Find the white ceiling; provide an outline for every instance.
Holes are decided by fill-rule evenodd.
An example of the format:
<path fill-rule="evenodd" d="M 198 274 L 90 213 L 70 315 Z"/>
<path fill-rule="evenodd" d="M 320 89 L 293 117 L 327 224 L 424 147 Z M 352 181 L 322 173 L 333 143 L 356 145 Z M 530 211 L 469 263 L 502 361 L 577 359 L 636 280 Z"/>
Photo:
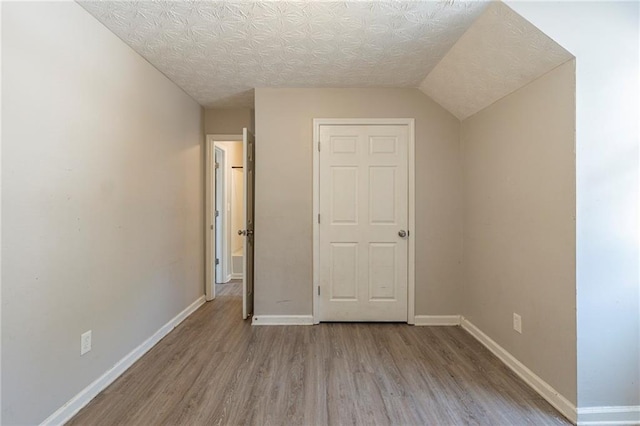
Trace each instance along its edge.
<path fill-rule="evenodd" d="M 490 5 L 471 27 L 459 40 L 422 82 L 420 89 L 445 108 L 462 120 L 478 112 L 498 100 L 532 81 L 572 58 L 571 54 L 503 3 L 497 2 Z"/>
<path fill-rule="evenodd" d="M 82 6 L 168 77 L 205 107 L 245 107 L 253 105 L 253 87 L 418 87 L 425 77 L 440 61 L 486 7 L 486 2 L 445 0 L 441 1 L 285 1 L 153 1 L 79 1 Z"/>

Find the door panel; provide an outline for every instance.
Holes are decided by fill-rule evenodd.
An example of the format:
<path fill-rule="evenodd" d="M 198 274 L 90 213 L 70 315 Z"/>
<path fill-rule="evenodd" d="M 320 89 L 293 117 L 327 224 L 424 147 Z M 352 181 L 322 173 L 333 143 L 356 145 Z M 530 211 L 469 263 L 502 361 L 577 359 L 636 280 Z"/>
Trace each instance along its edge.
<path fill-rule="evenodd" d="M 321 321 L 407 321 L 408 273 L 408 241 L 397 233 L 408 226 L 408 127 L 403 125 L 384 126 L 376 125 L 366 126 L 322 125 L 320 129 L 320 222 L 319 229 L 320 251 L 320 309 L 319 316 Z"/>
<path fill-rule="evenodd" d="M 370 187 L 376 190 L 369 190 L 369 216 L 371 225 L 388 224 L 397 224 L 396 207 L 395 201 L 397 198 L 395 193 L 397 185 L 396 178 L 396 169 L 388 166 L 371 166 L 369 169 L 369 183 Z"/>
<path fill-rule="evenodd" d="M 353 224 L 357 223 L 358 215 L 358 169 L 355 167 L 347 167 L 337 166 L 331 168 L 332 191 L 331 202 L 331 220 L 333 224 Z"/>
<path fill-rule="evenodd" d="M 369 282 L 369 300 L 396 300 L 397 280 L 396 274 L 397 266 L 397 244 L 393 243 L 369 243 L 369 266 L 368 270 Z"/>
<path fill-rule="evenodd" d="M 330 298 L 332 301 L 339 300 L 357 300 L 358 255 L 357 243 L 335 243 L 331 245 L 331 257 Z"/>
<path fill-rule="evenodd" d="M 255 140 L 254 135 L 245 128 L 243 130 L 243 146 L 244 208 L 243 221 L 245 242 L 243 246 L 243 318 L 249 318 L 253 313 L 254 277 L 254 208 L 255 160 L 254 156 L 255 150 Z"/>

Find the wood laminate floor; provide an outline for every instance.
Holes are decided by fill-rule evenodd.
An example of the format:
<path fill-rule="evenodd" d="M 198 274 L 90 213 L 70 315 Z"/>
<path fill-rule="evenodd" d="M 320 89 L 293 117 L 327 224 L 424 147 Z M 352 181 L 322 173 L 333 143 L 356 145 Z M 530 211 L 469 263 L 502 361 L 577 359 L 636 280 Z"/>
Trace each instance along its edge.
<path fill-rule="evenodd" d="M 399 324 L 356 324 L 330 323 L 313 326 L 251 326 L 249 322 L 241 320 L 241 296 L 224 294 L 221 290 L 215 300 L 206 304 L 168 335 L 73 418 L 68 425 L 384 425 L 562 425 L 571 424 L 479 343 L 459 327 L 417 327 Z M 225 289 L 231 294 L 239 293 L 237 282 Z"/>
<path fill-rule="evenodd" d="M 215 289 L 216 297 L 221 296 L 242 296 L 242 279 L 238 279 L 234 280 L 230 280 L 228 283 L 215 284 L 216 290 Z"/>

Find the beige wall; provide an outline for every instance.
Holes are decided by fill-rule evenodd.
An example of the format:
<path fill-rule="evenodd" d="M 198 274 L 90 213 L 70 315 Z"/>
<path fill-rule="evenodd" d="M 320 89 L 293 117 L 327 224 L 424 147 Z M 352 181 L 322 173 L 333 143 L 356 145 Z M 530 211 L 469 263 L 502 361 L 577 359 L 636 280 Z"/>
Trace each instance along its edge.
<path fill-rule="evenodd" d="M 209 108 L 205 110 L 205 130 L 206 134 L 242 134 L 243 128 L 254 129 L 254 111 L 249 108 Z"/>
<path fill-rule="evenodd" d="M 634 412 L 601 415 L 579 414 L 579 421 L 617 420 L 638 421 L 637 407 L 640 403 L 640 202 L 640 120 L 640 78 L 640 2 L 534 2 L 508 1 L 511 7 L 575 55 L 577 62 L 576 78 L 577 96 L 576 115 L 577 197 L 577 232 L 578 404 L 579 408 L 621 406 L 636 407 Z"/>
<path fill-rule="evenodd" d="M 464 302 L 463 315 L 572 402 L 576 403 L 576 324 L 575 261 L 575 61 L 570 61 L 463 122 L 461 129 L 463 153 L 464 199 Z M 513 312 L 522 315 L 522 335 L 512 329 Z"/>
<path fill-rule="evenodd" d="M 416 118 L 416 228 L 414 233 L 416 244 L 416 314 L 456 314 L 460 313 L 459 292 L 461 249 L 461 180 L 459 142 L 459 121 L 416 89 L 256 89 L 256 143 L 255 314 L 304 315 L 312 312 L 312 118 Z"/>
<path fill-rule="evenodd" d="M 54 3 L 2 3 L 2 334 L 2 424 L 39 424 L 203 294 L 203 123 L 201 107 L 74 2 Z M 93 350 L 80 357 L 80 334 L 93 330 Z"/>

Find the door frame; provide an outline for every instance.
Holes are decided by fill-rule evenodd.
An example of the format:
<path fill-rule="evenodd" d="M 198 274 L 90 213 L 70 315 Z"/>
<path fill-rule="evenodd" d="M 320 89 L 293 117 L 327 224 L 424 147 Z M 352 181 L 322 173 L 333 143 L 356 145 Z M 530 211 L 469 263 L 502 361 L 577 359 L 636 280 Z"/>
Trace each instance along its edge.
<path fill-rule="evenodd" d="M 226 156 L 226 151 L 223 147 L 214 145 L 214 162 L 216 154 L 220 156 L 218 162 L 220 170 L 220 182 L 217 181 L 218 176 L 215 177 L 216 190 L 215 191 L 215 198 L 212 203 L 212 209 L 216 210 L 219 207 L 219 215 L 218 220 L 214 223 L 221 223 L 223 230 L 228 231 L 227 216 L 227 195 Z M 220 277 L 218 277 L 218 272 L 214 266 L 214 283 L 223 283 L 228 281 L 229 271 L 229 255 L 230 250 L 228 246 L 228 232 L 219 233 L 216 226 L 215 228 L 216 258 L 221 260 L 219 265 L 220 271 Z M 221 201 L 219 206 L 218 205 L 218 200 Z M 220 243 L 218 248 L 218 238 Z M 217 252 L 220 248 L 221 253 Z M 214 173 L 218 173 L 217 169 Z M 214 220 L 216 219 L 214 213 Z"/>
<path fill-rule="evenodd" d="M 205 297 L 207 301 L 215 300 L 215 270 L 213 266 L 216 257 L 215 236 L 215 174 L 213 170 L 215 162 L 215 142 L 242 141 L 243 134 L 207 134 L 205 144 L 205 245 Z"/>
<path fill-rule="evenodd" d="M 320 270 L 320 229 L 317 218 L 320 212 L 320 154 L 319 150 L 320 144 L 320 127 L 324 125 L 339 126 L 394 125 L 403 125 L 408 127 L 408 230 L 410 231 L 408 241 L 408 265 L 407 272 L 408 276 L 407 319 L 408 324 L 415 324 L 415 118 L 389 118 L 385 119 L 379 118 L 314 118 L 313 123 L 313 137 L 312 141 L 313 163 L 313 214 L 312 218 L 313 226 L 313 285 L 312 289 L 313 301 L 313 324 L 320 323 L 319 306 L 320 298 L 318 294 L 319 290 Z"/>

